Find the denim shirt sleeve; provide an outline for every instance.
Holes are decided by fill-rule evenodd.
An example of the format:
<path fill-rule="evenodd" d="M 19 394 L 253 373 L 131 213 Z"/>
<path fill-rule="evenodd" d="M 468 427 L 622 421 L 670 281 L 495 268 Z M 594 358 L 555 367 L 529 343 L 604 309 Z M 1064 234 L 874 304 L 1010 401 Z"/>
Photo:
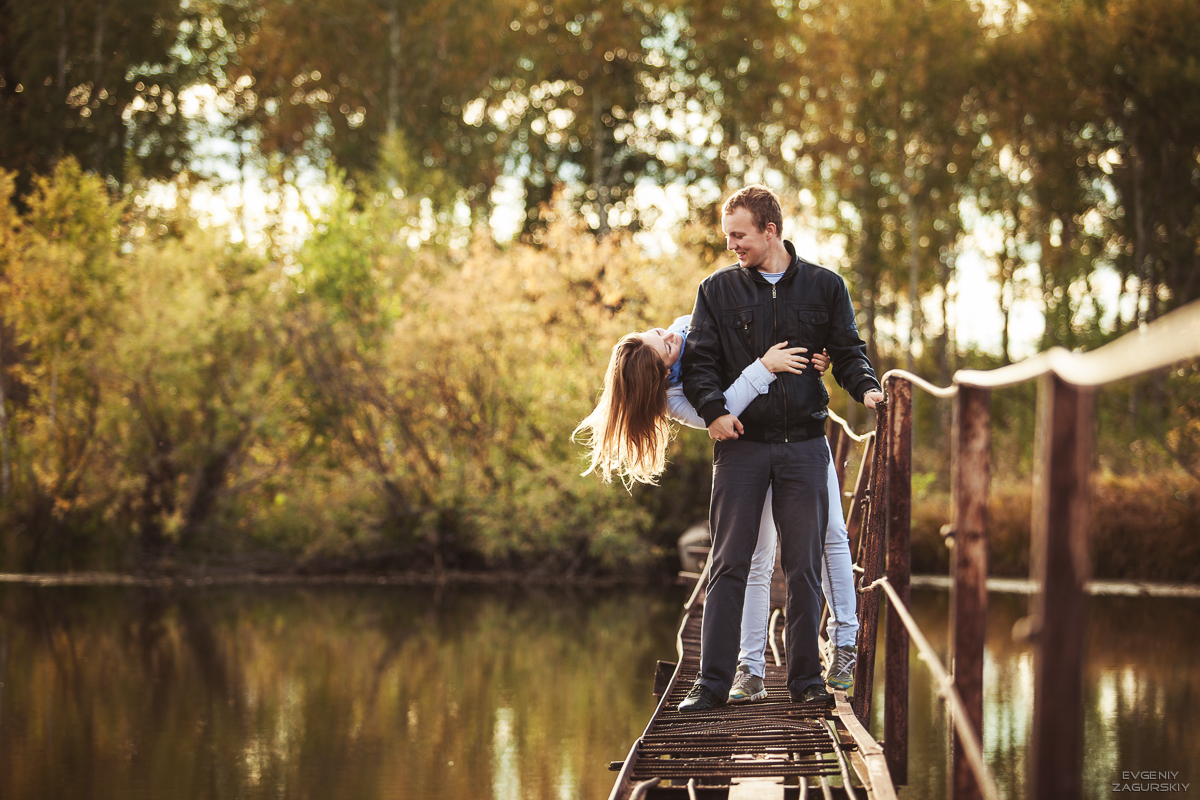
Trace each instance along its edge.
<path fill-rule="evenodd" d="M 759 395 L 766 394 L 775 377 L 762 363 L 760 359 L 755 359 L 724 393 L 726 405 L 729 412 L 735 416 L 740 415 Z M 700 429 L 706 429 L 707 425 L 684 395 L 681 383 L 676 382 L 669 385 L 667 394 L 668 414 L 671 418 L 689 427 Z"/>

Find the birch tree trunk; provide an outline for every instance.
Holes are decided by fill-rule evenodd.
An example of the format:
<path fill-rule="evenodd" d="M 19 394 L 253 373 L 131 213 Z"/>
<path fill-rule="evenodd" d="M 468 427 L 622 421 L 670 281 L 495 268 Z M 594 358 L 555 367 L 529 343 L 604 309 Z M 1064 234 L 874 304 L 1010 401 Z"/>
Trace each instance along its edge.
<path fill-rule="evenodd" d="M 598 215 L 597 236 L 604 237 L 609 232 L 608 217 L 608 194 L 607 187 L 604 177 L 604 144 L 602 110 L 602 103 L 599 91 L 594 88 L 593 93 L 593 187 Z"/>
<path fill-rule="evenodd" d="M 390 58 L 388 74 L 387 99 L 388 106 L 387 110 L 386 131 L 389 137 L 395 134 L 398 128 L 399 114 L 401 44 L 401 31 L 398 0 L 390 0 L 388 12 L 389 34 L 389 50 Z"/>
<path fill-rule="evenodd" d="M 906 358 L 906 369 L 911 372 L 915 372 L 915 360 L 914 351 L 920 332 L 919 262 L 919 213 L 913 191 L 910 191 L 907 200 L 909 231 L 909 307 L 910 313 L 908 343 Z"/>

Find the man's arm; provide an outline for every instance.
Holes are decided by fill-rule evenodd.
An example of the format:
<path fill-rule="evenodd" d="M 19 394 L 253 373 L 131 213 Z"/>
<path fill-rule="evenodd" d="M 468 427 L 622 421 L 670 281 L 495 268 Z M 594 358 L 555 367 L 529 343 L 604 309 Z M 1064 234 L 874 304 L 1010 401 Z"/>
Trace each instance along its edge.
<path fill-rule="evenodd" d="M 687 343 L 684 350 L 682 371 L 684 394 L 702 418 L 707 426 L 719 418 L 729 414 L 720 380 L 721 368 L 721 352 L 718 325 L 708 305 L 706 289 L 711 278 L 700 284 L 692 314 Z"/>
<path fill-rule="evenodd" d="M 853 308 L 846 285 L 839 277 L 830 304 L 830 326 L 826 349 L 832 360 L 832 370 L 836 382 L 859 402 L 865 402 L 867 393 L 873 390 L 881 393 L 881 387 L 867 356 L 865 343 L 859 336 Z"/>

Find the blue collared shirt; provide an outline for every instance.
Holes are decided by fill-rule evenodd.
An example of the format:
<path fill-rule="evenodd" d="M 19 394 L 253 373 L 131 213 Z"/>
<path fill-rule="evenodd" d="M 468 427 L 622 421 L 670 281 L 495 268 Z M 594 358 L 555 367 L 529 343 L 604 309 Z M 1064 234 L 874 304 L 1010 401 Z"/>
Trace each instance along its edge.
<path fill-rule="evenodd" d="M 668 380 L 670 386 L 681 385 L 681 379 L 682 355 L 685 347 L 691 315 L 678 316 L 668 329 L 669 332 L 678 333 L 682 336 L 679 352 L 679 356 L 669 371 Z"/>

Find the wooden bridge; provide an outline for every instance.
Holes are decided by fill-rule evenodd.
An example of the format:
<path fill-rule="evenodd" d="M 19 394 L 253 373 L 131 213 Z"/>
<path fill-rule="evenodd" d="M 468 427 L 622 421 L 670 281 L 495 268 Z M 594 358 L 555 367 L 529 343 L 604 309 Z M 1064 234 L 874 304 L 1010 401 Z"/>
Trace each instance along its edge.
<path fill-rule="evenodd" d="M 938 387 L 898 369 L 884 375 L 887 402 L 879 404 L 876 430 L 859 438 L 834 414 L 829 439 L 840 484 L 852 445 L 865 448 L 847 521 L 858 579 L 860 628 L 853 700 L 836 691 L 834 709 L 790 702 L 785 685 L 787 656 L 777 647 L 778 613 L 772 616 L 769 633 L 775 664 L 767 663 L 767 700 L 683 715 L 676 710 L 698 672 L 705 574 L 695 575 L 696 588 L 685 606 L 677 641 L 678 664 L 660 664 L 654 688 L 661 701 L 643 734 L 624 760 L 611 766 L 620 771 L 609 800 L 652 798 L 893 798 L 908 779 L 908 684 L 911 646 L 933 674 L 953 726 L 947 796 L 955 800 L 1001 797 L 982 754 L 984 640 L 987 610 L 987 500 L 990 469 L 990 391 L 1035 380 L 1039 381 L 1030 578 L 1040 587 L 1020 628 L 1035 649 L 1035 701 L 1025 797 L 1029 800 L 1076 800 L 1082 796 L 1083 673 L 1086 584 L 1089 576 L 1090 482 L 1094 433 L 1093 394 L 1096 387 L 1200 358 L 1200 303 L 1192 303 L 1089 354 L 1075 354 L 1056 348 L 1020 363 L 987 372 L 959 371 L 950 387 Z M 913 386 L 954 403 L 951 446 L 953 519 L 942 531 L 951 552 L 950 672 L 944 667 L 908 612 Z M 868 733 L 881 594 L 887 598 L 885 622 L 884 746 Z M 777 563 L 771 607 L 783 607 L 782 570 Z"/>
<path fill-rule="evenodd" d="M 707 712 L 679 713 L 677 709 L 698 673 L 700 656 L 700 633 L 707 568 L 697 578 L 695 590 L 685 606 L 677 641 L 679 660 L 675 665 L 660 662 L 654 690 L 661 702 L 642 736 L 637 740 L 625 761 L 612 765 L 621 771 L 609 800 L 676 797 L 785 798 L 825 797 L 830 798 L 895 797 L 882 749 L 859 722 L 842 691 L 835 692 L 836 705 L 831 711 L 822 704 L 791 703 L 786 684 L 786 658 L 780 646 L 783 624 L 779 611 L 784 605 L 786 588 L 777 562 L 771 594 L 770 648 L 765 677 L 768 698 L 752 703 L 726 706 Z"/>

